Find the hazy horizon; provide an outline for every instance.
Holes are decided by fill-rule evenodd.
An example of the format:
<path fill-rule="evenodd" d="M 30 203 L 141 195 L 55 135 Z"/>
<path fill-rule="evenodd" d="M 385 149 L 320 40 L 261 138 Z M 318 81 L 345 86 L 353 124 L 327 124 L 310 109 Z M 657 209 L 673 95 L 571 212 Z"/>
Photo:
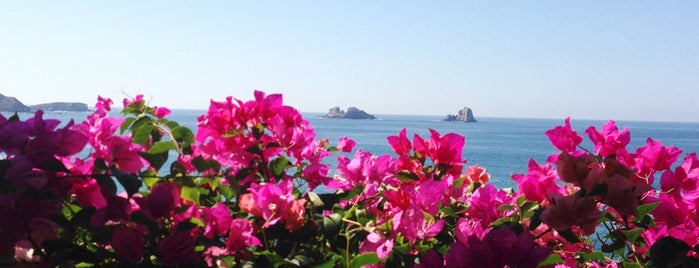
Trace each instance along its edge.
<path fill-rule="evenodd" d="M 352 105 L 372 114 L 433 115 L 454 114 L 465 106 L 471 107 L 476 117 L 515 118 L 559 118 L 646 121 L 699 122 L 695 112 L 699 91 L 699 1 L 657 1 L 489 2 L 449 1 L 431 2 L 409 1 L 351 2 L 300 1 L 294 2 L 172 2 L 168 1 L 86 2 L 21 1 L 0 3 L 0 93 L 17 98 L 27 105 L 51 102 L 83 102 L 93 107 L 98 95 L 112 98 L 118 107 L 125 95 L 144 94 L 151 104 L 176 109 L 206 109 L 210 99 L 221 101 L 228 95 L 243 100 L 253 99 L 253 90 L 284 94 L 284 103 L 304 112 L 323 113 L 335 105 L 345 109 Z"/>

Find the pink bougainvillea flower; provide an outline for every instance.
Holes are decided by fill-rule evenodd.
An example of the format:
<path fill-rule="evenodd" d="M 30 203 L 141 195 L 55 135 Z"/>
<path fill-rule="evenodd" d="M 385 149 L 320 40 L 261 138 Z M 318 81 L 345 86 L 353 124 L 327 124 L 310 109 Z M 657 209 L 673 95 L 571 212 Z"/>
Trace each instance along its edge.
<path fill-rule="evenodd" d="M 564 152 L 574 152 L 579 144 L 582 142 L 583 138 L 574 131 L 571 127 L 570 121 L 570 116 L 565 119 L 565 126 L 557 126 L 545 132 L 546 135 L 550 140 L 555 147 L 560 150 Z"/>
<path fill-rule="evenodd" d="M 253 194 L 251 193 L 247 193 L 239 195 L 238 200 L 239 205 L 242 211 L 246 212 L 258 217 L 262 215 L 261 211 L 260 210 L 257 206 L 255 202 L 255 198 Z"/>
<path fill-rule="evenodd" d="M 342 155 L 338 156 L 338 163 L 337 167 L 340 177 L 336 177 L 326 185 L 331 189 L 348 190 L 353 189 L 358 186 L 364 186 L 376 183 L 380 184 L 395 171 L 395 160 L 387 155 L 375 156 L 368 152 L 360 150 L 357 150 L 352 160 Z"/>
<path fill-rule="evenodd" d="M 581 197 L 574 195 L 563 196 L 556 192 L 549 194 L 550 205 L 541 214 L 540 219 L 550 227 L 558 231 L 564 231 L 569 229 L 574 226 L 580 226 L 586 235 L 593 234 L 601 216 L 600 212 L 597 208 L 597 202 L 591 197 Z"/>
<path fill-rule="evenodd" d="M 99 185 L 96 180 L 92 178 L 89 178 L 84 180 L 78 181 L 74 183 L 72 189 L 71 187 L 70 193 L 75 196 L 76 201 L 82 206 L 86 207 L 91 205 L 97 209 L 103 208 L 107 206 L 107 201 L 102 193 Z"/>
<path fill-rule="evenodd" d="M 255 231 L 252 224 L 249 220 L 241 219 L 235 219 L 231 222 L 230 227 L 229 236 L 226 240 L 226 246 L 227 250 L 234 254 L 248 247 L 260 246 L 262 245 L 259 239 L 254 235 Z"/>
<path fill-rule="evenodd" d="M 111 110 L 111 106 L 113 103 L 113 102 L 110 98 L 106 98 L 99 96 L 98 95 L 98 100 L 95 106 L 96 110 L 109 111 Z"/>
<path fill-rule="evenodd" d="M 406 239 L 412 243 L 414 243 L 419 239 L 426 240 L 436 236 L 443 228 L 445 223 L 443 219 L 435 220 L 436 219 L 427 218 L 422 210 L 412 207 L 406 209 L 408 210 L 397 212 L 393 218 L 393 226 L 395 231 L 403 235 Z"/>
<path fill-rule="evenodd" d="M 341 137 L 340 138 L 337 147 L 340 151 L 348 153 L 351 152 L 356 144 L 357 143 L 353 140 L 345 136 Z"/>
<path fill-rule="evenodd" d="M 142 150 L 141 146 L 132 143 L 130 137 L 115 137 L 110 139 L 105 143 L 110 153 L 110 159 L 105 159 L 113 162 L 119 170 L 131 173 L 138 173 L 140 169 L 148 163 L 138 154 Z"/>
<path fill-rule="evenodd" d="M 394 243 L 393 238 L 389 239 L 382 235 L 376 232 L 372 232 L 367 235 L 365 240 L 360 244 L 359 249 L 360 254 L 367 253 L 376 253 L 379 258 L 383 260 L 387 259 L 392 252 L 393 247 Z"/>
<path fill-rule="evenodd" d="M 202 261 L 199 255 L 195 250 L 195 239 L 187 232 L 181 232 L 172 234 L 162 240 L 159 244 L 159 252 L 161 253 L 161 257 L 160 261 L 167 266 L 176 266 L 196 264 Z"/>
<path fill-rule="evenodd" d="M 204 230 L 204 235 L 208 238 L 212 239 L 216 236 L 223 236 L 227 234 L 229 230 L 231 222 L 233 219 L 231 213 L 226 205 L 222 203 L 218 203 L 217 205 L 212 208 L 206 207 L 202 208 L 202 216 L 206 223 Z"/>
<path fill-rule="evenodd" d="M 24 146 L 29 139 L 29 125 L 24 122 L 18 121 L 11 121 L 9 122 L 4 122 L 0 127 L 0 150 L 9 154 L 15 154 L 19 153 L 24 150 Z"/>
<path fill-rule="evenodd" d="M 113 232 L 111 246 L 113 247 L 118 258 L 126 260 L 131 263 L 136 263 L 140 261 L 144 252 L 144 234 L 143 230 L 136 229 L 124 226 L 116 226 Z"/>
<path fill-rule="evenodd" d="M 577 186 L 589 186 L 595 184 L 586 181 L 590 179 L 589 175 L 593 165 L 597 163 L 596 157 L 590 154 L 586 153 L 578 155 L 572 155 L 566 152 L 562 152 L 558 157 L 557 164 L 557 169 L 560 179 L 566 182 L 571 183 Z"/>
<path fill-rule="evenodd" d="M 305 205 L 306 199 L 300 199 L 298 200 L 294 200 L 290 207 L 286 210 L 286 214 L 284 216 L 284 220 L 285 228 L 290 231 L 293 232 L 297 230 L 305 225 Z"/>
<path fill-rule="evenodd" d="M 25 223 L 24 228 L 30 233 L 25 233 L 25 237 L 14 244 L 15 248 L 15 258 L 21 261 L 38 262 L 42 261 L 42 254 L 39 248 L 34 247 L 37 245 L 41 245 L 44 241 L 57 239 L 57 232 L 58 226 L 53 222 L 44 218 L 34 218 Z M 5 235 L 12 235 L 10 234 L 2 234 Z M 1 233 L 4 230 L 0 230 Z"/>
<path fill-rule="evenodd" d="M 557 177 L 557 171 L 551 166 L 547 164 L 543 165 L 538 165 L 534 159 L 530 159 L 529 162 L 527 175 L 521 174 L 515 174 L 511 177 L 518 185 L 520 190 L 528 200 L 540 202 L 546 201 L 546 194 L 553 192 L 557 192 L 559 188 L 555 181 Z"/>
<path fill-rule="evenodd" d="M 151 190 L 148 196 L 139 198 L 135 198 L 136 201 L 145 215 L 152 220 L 156 220 L 170 215 L 180 203 L 180 187 L 171 182 L 164 182 L 155 185 Z"/>
<path fill-rule="evenodd" d="M 449 133 L 442 136 L 436 130 L 430 129 L 430 138 L 426 140 L 416 134 L 413 140 L 413 144 L 416 153 L 423 157 L 430 157 L 435 166 L 443 166 L 448 167 L 447 174 L 457 177 L 461 175 L 463 165 L 466 161 L 462 159 L 462 151 L 465 144 L 465 137 L 462 136 L 455 133 Z"/>
<path fill-rule="evenodd" d="M 171 112 L 172 111 L 165 107 L 153 107 L 155 116 L 161 119 L 165 117 L 171 113 Z"/>
<path fill-rule="evenodd" d="M 419 205 L 419 208 L 431 215 L 436 215 L 439 209 L 440 202 L 444 200 L 444 196 L 448 186 L 448 182 L 445 180 L 427 180 L 420 183 L 416 192 L 413 191 L 408 193 L 414 193 L 411 197 L 411 203 L 414 205 Z"/>
<path fill-rule="evenodd" d="M 433 249 L 429 249 L 424 255 L 420 257 L 420 259 L 419 263 L 412 267 L 417 268 L 441 268 L 445 267 L 445 264 L 440 255 Z"/>
<path fill-rule="evenodd" d="M 503 205 L 514 205 L 514 199 L 508 195 L 505 191 L 496 189 L 492 184 L 486 184 L 486 185 L 475 190 L 468 200 L 470 205 L 466 211 L 466 215 L 483 226 L 489 226 L 494 221 L 502 217 L 507 216 L 516 212 L 511 210 L 498 210 L 499 207 Z"/>
<path fill-rule="evenodd" d="M 250 189 L 250 195 L 241 199 L 241 209 L 253 215 L 259 211 L 259 215 L 265 220 L 263 227 L 267 228 L 281 221 L 285 221 L 285 227 L 290 231 L 294 231 L 304 225 L 305 210 L 304 206 L 305 200 L 296 200 L 293 194 L 293 185 L 291 180 L 285 179 L 280 184 L 268 183 L 261 185 L 253 184 Z"/>
<path fill-rule="evenodd" d="M 523 232 L 519 235 L 507 227 L 492 230 L 485 235 L 483 239 L 479 239 L 474 236 L 470 237 L 466 243 L 460 242 L 451 243 L 451 248 L 447 253 L 445 257 L 445 267 L 485 267 L 489 268 L 504 267 L 538 267 L 539 263 L 547 258 L 551 252 L 550 249 L 539 246 L 535 244 L 529 232 Z"/>
<path fill-rule="evenodd" d="M 133 104 L 138 105 L 140 106 L 143 101 L 144 96 L 143 94 L 139 94 L 134 98 L 133 99 L 125 98 L 123 100 L 123 107 L 125 108 Z"/>
<path fill-rule="evenodd" d="M 474 182 L 478 183 L 483 184 L 487 183 L 490 180 L 491 176 L 486 172 L 486 168 L 480 166 L 474 165 L 467 167 L 466 173 L 466 177 L 470 182 Z"/>
<path fill-rule="evenodd" d="M 695 200 L 699 198 L 699 163 L 696 153 L 691 153 L 686 155 L 681 165 L 676 168 L 674 172 L 668 170 L 663 173 L 660 182 L 660 184 L 662 191 L 669 193 L 677 198 L 683 198 L 689 200 Z"/>
<path fill-rule="evenodd" d="M 482 240 L 484 237 L 492 228 L 488 226 L 484 226 L 478 222 L 472 219 L 468 218 L 460 218 L 457 223 L 456 227 L 454 230 L 455 235 L 458 241 L 462 242 L 463 244 L 467 244 L 469 240 L 474 237 L 478 239 L 478 240 Z"/>
<path fill-rule="evenodd" d="M 596 127 L 592 126 L 585 130 L 595 147 L 595 152 L 601 156 L 604 157 L 617 154 L 627 154 L 625 147 L 630 143 L 630 135 L 628 129 L 624 128 L 623 130 L 619 131 L 614 121 L 610 120 L 605 124 L 603 125 L 601 133 L 597 131 Z"/>
<path fill-rule="evenodd" d="M 653 184 L 653 174 L 656 172 L 665 170 L 670 168 L 670 167 L 678 158 L 682 151 L 674 146 L 663 146 L 661 142 L 648 138 L 646 146 L 637 149 L 634 154 L 638 177 L 646 179 L 648 184 Z"/>
<path fill-rule="evenodd" d="M 405 128 L 404 128 L 400 131 L 398 136 L 390 136 L 387 138 L 388 142 L 391 146 L 394 152 L 400 156 L 407 156 L 410 152 L 412 149 L 412 145 L 410 141 L 407 137 L 407 133 Z"/>
<path fill-rule="evenodd" d="M 633 182 L 628 178 L 618 175 L 616 175 L 609 179 L 607 184 L 606 203 L 613 208 L 623 216 L 632 215 L 637 215 L 637 208 L 640 203 L 640 200 L 644 193 L 645 193 L 653 188 L 645 182 Z"/>

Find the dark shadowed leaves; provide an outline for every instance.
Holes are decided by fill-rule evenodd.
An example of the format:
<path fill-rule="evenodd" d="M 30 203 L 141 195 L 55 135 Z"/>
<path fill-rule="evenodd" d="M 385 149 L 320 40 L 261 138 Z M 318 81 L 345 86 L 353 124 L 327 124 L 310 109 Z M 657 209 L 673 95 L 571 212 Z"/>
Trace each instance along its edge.
<path fill-rule="evenodd" d="M 686 255 L 690 248 L 685 242 L 676 238 L 668 236 L 660 239 L 651 246 L 649 254 L 650 259 L 654 267 L 684 267 L 680 265 L 686 260 Z"/>
<path fill-rule="evenodd" d="M 116 177 L 118 182 L 123 186 L 127 193 L 129 197 L 138 192 L 140 188 L 143 184 L 137 175 L 121 171 L 113 167 L 111 171 L 114 176 Z"/>

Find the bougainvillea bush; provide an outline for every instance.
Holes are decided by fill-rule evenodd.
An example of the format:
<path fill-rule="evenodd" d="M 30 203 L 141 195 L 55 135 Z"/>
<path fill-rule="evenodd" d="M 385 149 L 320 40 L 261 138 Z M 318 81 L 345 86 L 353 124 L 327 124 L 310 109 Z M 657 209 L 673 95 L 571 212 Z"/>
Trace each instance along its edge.
<path fill-rule="evenodd" d="M 227 99 L 211 102 L 208 112 L 198 117 L 196 132 L 168 119 L 168 108 L 148 106 L 141 96 L 124 100 L 121 117 L 110 116 L 112 100 L 99 97 L 95 111 L 80 123 L 44 119 L 41 110 L 29 119 L 0 117 L 0 265 L 27 265 L 73 267 L 111 266 L 330 267 L 662 267 L 698 266 L 699 206 L 699 162 L 695 153 L 687 154 L 649 138 L 643 147 L 629 151 L 629 130 L 619 130 L 613 121 L 584 130 L 594 148 L 580 148 L 583 137 L 571 128 L 569 119 L 545 133 L 560 153 L 550 156 L 543 165 L 530 159 L 527 174 L 512 175 L 518 189 L 499 189 L 488 183 L 490 178 L 483 167 L 467 166 L 462 154 L 466 138 L 454 133 L 442 134 L 432 129 L 429 136 L 409 135 L 405 130 L 386 138 L 395 154 L 378 156 L 356 147 L 348 137 L 335 141 L 316 137 L 313 128 L 295 108 L 283 105 L 281 95 L 256 91 L 252 100 Z"/>

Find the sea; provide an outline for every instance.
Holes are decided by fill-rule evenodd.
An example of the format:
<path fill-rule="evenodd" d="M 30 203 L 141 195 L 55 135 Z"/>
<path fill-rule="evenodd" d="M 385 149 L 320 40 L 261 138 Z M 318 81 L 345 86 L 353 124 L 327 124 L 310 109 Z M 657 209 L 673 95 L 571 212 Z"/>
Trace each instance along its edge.
<path fill-rule="evenodd" d="M 545 131 L 559 125 L 564 124 L 564 119 L 540 119 L 477 117 L 478 122 L 472 123 L 442 121 L 443 116 L 423 115 L 401 115 L 379 114 L 377 120 L 330 119 L 319 117 L 324 113 L 302 113 L 303 117 L 314 127 L 317 138 L 328 138 L 332 144 L 336 144 L 340 137 L 346 136 L 356 141 L 356 149 L 368 151 L 376 155 L 394 154 L 386 138 L 399 133 L 405 127 L 411 140 L 414 133 L 429 138 L 429 129 L 434 129 L 441 134 L 456 133 L 465 136 L 466 144 L 463 150 L 463 158 L 467 160 L 466 165 L 478 165 L 484 167 L 491 176 L 491 183 L 501 188 L 517 187 L 510 177 L 514 174 L 526 174 L 528 161 L 532 158 L 542 165 L 549 155 L 557 152 L 545 135 Z M 699 123 L 626 121 L 618 120 L 616 125 L 621 129 L 628 128 L 631 134 L 631 143 L 627 148 L 632 152 L 646 143 L 646 139 L 650 137 L 663 143 L 680 148 L 683 152 L 682 158 L 688 153 L 699 152 Z M 169 117 L 196 132 L 196 117 L 206 112 L 203 110 L 182 110 L 174 110 Z M 583 130 L 590 126 L 596 126 L 599 130 L 609 120 L 579 120 L 574 118 L 570 120 L 574 129 L 586 139 L 581 146 L 591 151 L 594 149 Z M 90 112 L 46 112 L 43 118 L 52 118 L 67 122 L 71 119 L 82 122 Z M 20 112 L 19 117 L 24 120 L 34 115 Z M 327 161 L 331 168 L 336 163 L 333 158 Z M 12 114 L 2 113 L 6 118 Z"/>

